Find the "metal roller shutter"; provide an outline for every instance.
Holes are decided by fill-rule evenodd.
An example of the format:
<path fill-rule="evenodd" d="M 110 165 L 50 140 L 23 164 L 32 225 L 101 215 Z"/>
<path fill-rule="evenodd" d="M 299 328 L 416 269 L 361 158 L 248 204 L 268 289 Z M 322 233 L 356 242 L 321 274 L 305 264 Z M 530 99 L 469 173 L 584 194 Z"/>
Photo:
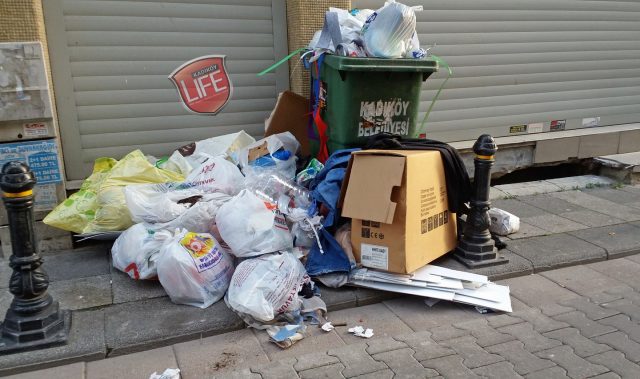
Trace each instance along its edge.
<path fill-rule="evenodd" d="M 510 126 L 543 122 L 544 132 L 549 131 L 550 120 L 567 120 L 566 129 L 583 128 L 583 118 L 600 117 L 599 126 L 640 122 L 640 2 L 619 0 L 598 1 L 584 0 L 425 0 L 421 1 L 407 0 L 402 2 L 408 5 L 423 5 L 425 10 L 417 13 L 419 39 L 424 47 L 436 44 L 432 51 L 446 60 L 454 70 L 454 75 L 448 82 L 430 116 L 427 131 L 429 137 L 449 141 L 474 139 L 483 132 L 498 136 L 510 135 Z M 423 85 L 420 120 L 446 75 L 440 71 Z M 376 9 L 384 3 L 380 0 L 353 0 L 352 7 Z"/>
<path fill-rule="evenodd" d="M 287 54 L 285 0 L 124 0 L 106 1 L 76 0 L 43 0 L 51 58 L 65 163 L 68 180 L 82 179 L 90 173 L 94 159 L 103 156 L 119 157 L 139 147 L 147 154 L 162 156 L 179 146 L 192 141 L 242 130 L 256 136 L 263 135 L 264 120 L 274 105 L 278 92 L 288 88 L 288 65 L 281 65 L 277 71 L 260 77 L 255 75 Z M 196 57 L 211 54 L 227 54 L 226 66 L 234 86 L 233 98 L 218 116 L 189 115 L 178 101 L 177 92 L 166 76 L 182 63 Z"/>

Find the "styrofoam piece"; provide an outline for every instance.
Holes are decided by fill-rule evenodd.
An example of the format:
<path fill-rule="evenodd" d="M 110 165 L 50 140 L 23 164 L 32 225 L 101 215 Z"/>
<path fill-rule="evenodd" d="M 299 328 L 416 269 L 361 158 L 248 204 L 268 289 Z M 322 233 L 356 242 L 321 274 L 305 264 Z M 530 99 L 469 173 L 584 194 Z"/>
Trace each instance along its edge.
<path fill-rule="evenodd" d="M 413 280 L 425 280 L 430 275 L 435 275 L 449 278 L 458 279 L 466 281 L 484 283 L 488 283 L 489 281 L 487 276 L 472 273 L 450 269 L 438 266 L 431 265 L 427 265 L 417 270 L 411 274 Z"/>

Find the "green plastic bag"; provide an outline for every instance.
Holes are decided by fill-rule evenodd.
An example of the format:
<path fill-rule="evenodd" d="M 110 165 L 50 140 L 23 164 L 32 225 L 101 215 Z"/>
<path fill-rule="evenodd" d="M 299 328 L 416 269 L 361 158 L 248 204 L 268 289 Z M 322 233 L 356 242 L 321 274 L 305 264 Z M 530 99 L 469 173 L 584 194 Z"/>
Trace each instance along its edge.
<path fill-rule="evenodd" d="M 134 184 L 174 182 L 180 182 L 184 180 L 183 176 L 177 173 L 158 168 L 148 162 L 141 150 L 135 150 L 119 161 L 112 158 L 99 158 L 95 161 L 93 172 L 83 183 L 79 191 L 73 194 L 47 215 L 43 221 L 47 225 L 79 234 L 108 231 L 123 231 L 132 225 L 131 217 L 127 208 L 123 190 L 125 185 Z"/>

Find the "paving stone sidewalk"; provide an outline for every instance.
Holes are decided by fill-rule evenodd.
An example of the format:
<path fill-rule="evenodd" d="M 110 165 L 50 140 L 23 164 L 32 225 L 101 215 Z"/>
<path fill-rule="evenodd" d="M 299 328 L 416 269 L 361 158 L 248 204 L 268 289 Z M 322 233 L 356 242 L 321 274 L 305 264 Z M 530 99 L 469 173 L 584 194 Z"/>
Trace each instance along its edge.
<path fill-rule="evenodd" d="M 221 301 L 204 310 L 171 304 L 159 282 L 131 280 L 128 276 L 113 269 L 110 264 L 109 244 L 45 256 L 45 267 L 51 278 L 51 292 L 64 308 L 74 310 L 70 343 L 66 346 L 0 357 L 0 375 L 8 374 L 68 363 L 101 359 L 156 348 L 168 347 L 174 344 L 235 331 L 246 334 L 243 322 Z M 549 284 L 546 271 L 567 266 L 591 263 L 640 253 L 640 186 L 625 186 L 620 188 L 596 187 L 579 190 L 565 190 L 552 193 L 521 196 L 493 200 L 494 206 L 507 210 L 521 217 L 521 231 L 507 239 L 508 248 L 502 252 L 510 260 L 509 264 L 475 270 L 496 280 L 538 273 L 528 277 L 544 288 Z M 430 313 L 425 314 L 422 302 L 416 305 L 414 300 L 390 300 L 397 295 L 372 290 L 348 288 L 335 289 L 323 288 L 323 297 L 331 311 L 358 312 L 353 307 L 377 304 L 398 312 L 405 309 L 408 315 L 390 335 L 438 326 L 442 322 Z M 4 314 L 11 300 L 7 287 L 10 271 L 5 261 L 0 261 L 0 314 Z M 588 276 L 581 281 L 571 280 L 569 293 L 579 292 L 594 277 Z M 464 315 L 478 316 L 472 309 L 450 315 L 449 323 L 467 320 Z M 456 269 L 465 269 L 462 265 L 447 256 L 434 263 Z M 316 340 L 337 343 L 349 337 L 319 334 Z M 527 296 L 547 300 L 546 292 L 529 292 Z M 306 348 L 298 346 L 295 355 L 305 349 L 316 350 L 313 346 Z M 459 307 L 444 303 L 438 306 L 446 309 Z M 263 345 L 269 345 L 263 335 L 258 337 Z M 621 267 L 628 277 L 635 275 Z"/>
<path fill-rule="evenodd" d="M 111 378 L 148 378 L 151 373 L 170 367 L 182 369 L 182 379 L 219 378 L 453 378 L 637 378 L 640 374 L 640 270 L 640 254 L 603 262 L 565 268 L 503 281 L 500 283 L 511 286 L 514 310 L 511 314 L 480 314 L 471 307 L 442 302 L 430 307 L 418 298 L 399 298 L 371 305 L 333 312 L 329 316 L 333 321 L 345 321 L 350 327 L 357 324 L 373 328 L 376 335 L 369 340 L 351 336 L 343 326 L 328 334 L 312 326 L 309 336 L 289 349 L 281 350 L 267 340 L 265 332 L 247 329 L 152 350 L 98 361 L 78 363 L 9 377 L 15 379 L 44 378 L 88 379 Z"/>

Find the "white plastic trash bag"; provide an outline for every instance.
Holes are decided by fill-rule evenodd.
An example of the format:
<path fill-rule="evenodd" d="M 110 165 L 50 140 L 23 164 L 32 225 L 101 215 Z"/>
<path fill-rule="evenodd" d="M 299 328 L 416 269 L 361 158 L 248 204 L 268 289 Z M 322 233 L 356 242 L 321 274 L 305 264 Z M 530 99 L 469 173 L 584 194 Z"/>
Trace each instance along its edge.
<path fill-rule="evenodd" d="M 215 218 L 218 211 L 221 206 L 233 197 L 223 193 L 214 193 L 210 194 L 205 194 L 200 198 L 189 208 L 183 213 L 175 219 L 166 223 L 152 225 L 155 228 L 171 230 L 180 229 L 185 229 L 197 233 L 212 233 L 215 222 Z"/>
<path fill-rule="evenodd" d="M 393 58 L 401 58 L 412 48 L 412 39 L 416 31 L 416 18 L 415 11 L 422 11 L 422 6 L 410 7 L 394 1 L 396 0 L 388 0 L 384 6 L 369 16 L 363 27 L 362 31 L 364 46 L 367 53 L 370 57 Z"/>
<path fill-rule="evenodd" d="M 111 250 L 113 265 L 117 269 L 126 273 L 133 279 L 150 279 L 157 276 L 156 263 L 160 249 L 166 240 L 171 238 L 172 234 L 168 231 L 164 230 L 154 230 L 146 224 L 141 223 L 132 226 L 121 234 L 115 241 Z"/>
<path fill-rule="evenodd" d="M 296 153 L 299 149 L 300 145 L 294 135 L 289 132 L 284 132 L 266 137 L 236 152 L 233 156 L 242 169 L 245 175 L 250 175 L 256 172 L 261 172 L 267 169 L 274 169 L 280 172 L 288 178 L 293 180 L 296 170 Z M 280 159 L 283 152 L 288 152 L 288 159 Z M 270 160 L 273 166 L 263 166 L 269 162 Z M 260 160 L 257 160 L 261 157 L 264 157 Z"/>
<path fill-rule="evenodd" d="M 183 156 L 188 164 L 195 168 L 201 164 L 203 155 L 215 156 L 220 155 L 230 155 L 236 151 L 250 144 L 255 142 L 255 139 L 242 130 L 240 132 L 214 137 L 188 144 L 179 148 L 177 152 Z"/>
<path fill-rule="evenodd" d="M 233 255 L 240 257 L 250 257 L 283 250 L 293 249 L 292 237 L 283 214 L 277 210 L 275 205 L 263 201 L 251 192 L 247 190 L 243 190 L 235 197 L 221 206 L 216 215 L 216 223 L 221 237 L 230 248 Z"/>
<path fill-rule="evenodd" d="M 177 304 L 184 304 L 202 308 L 208 307 L 223 297 L 228 287 L 234 271 L 233 260 L 222 248 L 212 235 L 205 233 L 194 233 L 183 230 L 162 246 L 157 264 L 158 279 L 173 302 Z"/>
<path fill-rule="evenodd" d="M 160 168 L 178 173 L 186 177 L 190 174 L 193 168 L 189 160 L 182 155 L 179 151 L 174 151 L 170 157 L 165 161 L 156 165 Z"/>
<path fill-rule="evenodd" d="M 498 208 L 491 208 L 489 211 L 489 215 L 491 219 L 490 231 L 494 233 L 499 235 L 504 236 L 515 233 L 519 231 L 520 223 L 519 217 L 516 216 L 508 212 Z"/>
<path fill-rule="evenodd" d="M 231 195 L 237 194 L 244 187 L 244 177 L 237 166 L 227 160 L 222 156 L 208 156 L 201 165 L 195 168 L 178 188 L 180 189 L 193 188 L 201 189 L 204 193 L 221 192 Z"/>
<path fill-rule="evenodd" d="M 296 310 L 300 308 L 302 303 L 298 295 L 304 283 L 310 280 L 301 262 L 292 254 L 288 252 L 282 252 L 245 260 L 239 264 L 232 278 L 225 301 L 230 308 L 236 312 L 248 315 L 259 321 L 268 322 L 274 319 L 279 314 Z"/>
<path fill-rule="evenodd" d="M 127 205 L 133 221 L 137 223 L 143 222 L 152 223 L 164 223 L 175 219 L 185 212 L 189 209 L 190 204 L 181 201 L 191 197 L 204 194 L 200 189 L 175 190 L 176 183 L 161 183 L 159 184 L 152 184 L 130 185 L 125 187 L 124 192 Z"/>

